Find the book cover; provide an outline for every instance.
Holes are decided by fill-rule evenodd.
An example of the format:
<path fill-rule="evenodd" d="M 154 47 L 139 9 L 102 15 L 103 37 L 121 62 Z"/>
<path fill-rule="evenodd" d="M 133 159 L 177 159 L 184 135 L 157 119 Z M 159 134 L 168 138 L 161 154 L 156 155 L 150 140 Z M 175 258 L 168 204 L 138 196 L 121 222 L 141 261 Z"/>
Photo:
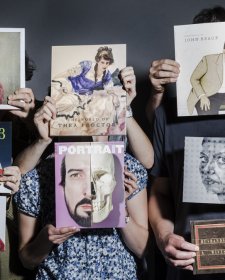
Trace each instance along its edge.
<path fill-rule="evenodd" d="M 184 165 L 183 190 L 183 202 L 200 203 L 225 204 L 225 138 L 207 137 L 185 137 Z"/>
<path fill-rule="evenodd" d="M 199 246 L 199 250 L 196 256 L 196 260 L 193 267 L 194 267 L 193 273 L 196 274 L 225 273 L 225 220 L 201 220 L 199 221 L 191 221 L 191 226 L 192 232 L 191 230 L 192 243 L 193 243 Z"/>
<path fill-rule="evenodd" d="M 124 142 L 118 141 L 116 142 L 97 142 L 55 143 L 55 186 L 56 208 L 56 227 L 62 227 L 73 226 L 81 228 L 102 228 L 125 227 L 125 212 L 124 189 Z"/>
<path fill-rule="evenodd" d="M 7 110 L 18 109 L 18 108 L 7 104 L 7 97 L 15 91 L 16 89 L 25 87 L 25 28 L 0 28 L 0 89 L 0 110 Z"/>
<path fill-rule="evenodd" d="M 2 176 L 4 167 L 11 166 L 12 148 L 12 126 L 11 122 L 0 122 L 0 176 Z M 8 188 L 4 187 L 4 185 L 1 181 L 0 183 L 0 194 L 10 194 L 11 192 Z"/>
<path fill-rule="evenodd" d="M 7 200 L 6 196 L 1 196 L 0 194 L 0 252 L 3 251 L 5 251 L 5 238 L 6 222 L 6 198 Z"/>
<path fill-rule="evenodd" d="M 94 45 L 72 46 L 52 46 L 52 53 L 51 84 L 51 96 L 56 102 L 57 113 L 56 120 L 52 120 L 50 126 L 50 136 L 57 136 L 63 135 L 77 136 L 110 135 L 126 135 L 125 121 L 126 109 L 126 92 L 123 90 L 119 75 L 120 70 L 126 66 L 126 45 L 122 44 L 118 45 L 113 45 Z"/>
<path fill-rule="evenodd" d="M 225 22 L 217 22 L 215 23 L 209 23 L 174 26 L 175 46 L 175 59 L 180 65 L 180 73 L 177 82 L 177 110 L 178 116 L 193 116 L 212 115 L 225 114 L 225 100 L 224 96 L 225 92 L 224 66 L 225 44 Z"/>

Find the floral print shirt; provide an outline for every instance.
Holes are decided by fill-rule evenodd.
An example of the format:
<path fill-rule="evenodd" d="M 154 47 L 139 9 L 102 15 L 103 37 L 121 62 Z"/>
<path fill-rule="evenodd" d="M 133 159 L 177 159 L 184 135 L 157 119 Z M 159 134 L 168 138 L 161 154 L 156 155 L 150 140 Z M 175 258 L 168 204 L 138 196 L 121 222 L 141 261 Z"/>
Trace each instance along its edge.
<path fill-rule="evenodd" d="M 122 239 L 119 230 L 114 228 L 110 229 L 82 229 L 81 232 L 75 234 L 60 245 L 55 245 L 47 258 L 44 259 L 37 269 L 36 279 L 75 280 L 102 280 L 137 279 L 135 258 L 131 251 L 126 246 Z M 48 223 L 55 224 L 54 178 L 54 157 L 51 156 L 44 160 L 34 169 L 23 176 L 20 190 L 15 194 L 15 201 L 20 212 L 39 219 L 43 228 Z M 128 170 L 133 172 L 137 178 L 138 189 L 128 198 L 130 199 L 141 190 L 146 187 L 147 179 L 147 173 L 144 167 L 133 157 L 126 153 L 125 156 L 125 164 L 128 168 Z"/>

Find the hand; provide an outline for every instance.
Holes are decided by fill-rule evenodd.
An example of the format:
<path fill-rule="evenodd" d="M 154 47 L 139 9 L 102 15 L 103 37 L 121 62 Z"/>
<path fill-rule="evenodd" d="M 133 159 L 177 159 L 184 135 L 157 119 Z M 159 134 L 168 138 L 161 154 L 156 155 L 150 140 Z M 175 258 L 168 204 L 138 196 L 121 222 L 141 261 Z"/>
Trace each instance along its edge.
<path fill-rule="evenodd" d="M 17 192 L 19 188 L 21 178 L 21 174 L 20 169 L 16 166 L 10 166 L 3 169 L 3 174 L 4 175 L 0 176 L 0 182 L 4 182 L 4 186 L 8 187 L 12 192 L 13 193 Z"/>
<path fill-rule="evenodd" d="M 9 111 L 13 114 L 19 117 L 23 118 L 27 118 L 31 110 L 34 109 L 35 105 L 35 100 L 33 92 L 30 88 L 21 88 L 17 90 L 14 92 L 15 93 L 8 96 L 8 104 L 19 108 L 22 110 L 15 110 Z"/>
<path fill-rule="evenodd" d="M 180 72 L 180 65 L 176 61 L 168 59 L 162 59 L 160 60 L 156 60 L 152 62 L 149 72 L 149 77 L 152 85 L 156 93 L 163 93 L 165 89 L 164 86 L 165 84 L 172 83 L 176 82 Z"/>
<path fill-rule="evenodd" d="M 125 68 L 121 70 L 120 74 L 125 91 L 126 89 L 127 95 L 127 105 L 128 107 L 136 96 L 136 78 L 134 72 L 133 67 L 125 67 Z"/>
<path fill-rule="evenodd" d="M 210 102 L 209 98 L 205 95 L 202 95 L 200 98 L 200 106 L 201 110 L 205 111 L 210 110 Z"/>
<path fill-rule="evenodd" d="M 124 173 L 125 177 L 124 178 L 125 194 L 125 198 L 127 198 L 138 188 L 136 183 L 137 181 L 137 179 L 134 174 L 128 171 L 126 167 L 124 169 Z"/>
<path fill-rule="evenodd" d="M 69 237 L 76 233 L 80 231 L 80 229 L 78 228 L 71 227 L 67 227 L 57 228 L 50 224 L 46 226 L 47 228 L 48 237 L 49 241 L 53 243 L 54 244 L 60 244 L 67 240 Z"/>
<path fill-rule="evenodd" d="M 192 265 L 195 261 L 194 257 L 196 256 L 196 252 L 200 249 L 195 245 L 191 243 L 185 241 L 183 237 L 172 233 L 168 233 L 163 239 L 160 244 L 161 250 L 167 262 L 171 265 L 175 267 L 177 267 L 188 270 L 193 270 L 193 266 Z"/>
<path fill-rule="evenodd" d="M 51 119 L 55 119 L 56 117 L 56 111 L 55 102 L 51 97 L 47 96 L 46 95 L 44 103 L 40 109 L 38 110 L 37 111 L 34 116 L 34 122 L 36 126 L 39 133 L 41 139 L 48 141 L 52 139 L 49 136 L 49 123 Z"/>

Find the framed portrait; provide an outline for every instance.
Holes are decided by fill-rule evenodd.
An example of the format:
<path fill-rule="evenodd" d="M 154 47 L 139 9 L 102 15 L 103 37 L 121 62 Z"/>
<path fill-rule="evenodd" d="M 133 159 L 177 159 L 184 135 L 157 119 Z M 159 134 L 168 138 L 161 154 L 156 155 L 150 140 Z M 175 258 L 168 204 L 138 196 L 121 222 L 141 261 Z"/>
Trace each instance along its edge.
<path fill-rule="evenodd" d="M 13 93 L 16 89 L 25 87 L 25 28 L 0 28 L 0 110 L 6 110 L 19 109 L 15 107 L 7 104 L 7 99 L 9 95 Z"/>
<path fill-rule="evenodd" d="M 63 46 L 52 46 L 51 92 L 51 97 L 55 100 L 56 104 L 57 114 L 56 119 L 51 121 L 50 128 L 50 134 L 53 136 L 82 136 L 105 135 L 126 135 L 125 117 L 126 113 L 126 92 L 123 88 L 119 76 L 120 70 L 126 66 L 126 45 L 122 44 L 106 45 Z"/>
<path fill-rule="evenodd" d="M 225 204 L 225 138 L 207 137 L 185 137 L 184 171 L 183 186 L 183 202 L 200 203 Z"/>
<path fill-rule="evenodd" d="M 180 73 L 176 84 L 177 92 L 177 108 L 178 116 L 193 116 L 212 115 L 225 114 L 225 88 L 224 69 L 225 41 L 225 22 L 216 22 L 214 23 L 208 23 L 184 25 L 174 27 L 175 47 L 175 59 L 180 65 Z"/>

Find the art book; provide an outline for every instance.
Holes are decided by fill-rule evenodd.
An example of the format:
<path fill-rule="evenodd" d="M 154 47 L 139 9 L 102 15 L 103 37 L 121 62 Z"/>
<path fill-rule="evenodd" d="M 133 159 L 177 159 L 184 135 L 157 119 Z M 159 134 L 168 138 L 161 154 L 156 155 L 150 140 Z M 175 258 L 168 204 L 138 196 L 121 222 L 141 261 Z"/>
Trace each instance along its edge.
<path fill-rule="evenodd" d="M 200 203 L 225 204 L 225 138 L 205 137 L 185 137 L 184 167 L 183 190 L 183 202 Z"/>
<path fill-rule="evenodd" d="M 115 142 L 97 142 L 55 143 L 55 186 L 56 208 L 56 227 L 61 227 L 74 226 L 80 228 L 104 228 L 125 227 L 125 221 L 124 181 L 124 142 L 119 141 Z"/>
<path fill-rule="evenodd" d="M 55 100 L 56 104 L 57 114 L 56 119 L 51 121 L 50 128 L 50 136 L 64 136 L 66 135 L 77 136 L 110 135 L 126 135 L 125 121 L 126 109 L 126 92 L 123 90 L 119 75 L 120 70 L 126 66 L 126 44 L 118 45 L 95 45 L 73 46 L 52 46 L 51 92 L 51 97 Z"/>
<path fill-rule="evenodd" d="M 212 115 L 225 114 L 225 73 L 224 69 L 225 53 L 225 22 L 218 22 L 216 23 L 208 23 L 176 26 L 174 27 L 175 43 L 175 59 L 180 65 L 180 73 L 177 82 L 177 108 L 178 116 L 191 116 Z"/>
<path fill-rule="evenodd" d="M 193 243 L 199 246 L 199 250 L 196 254 L 196 260 L 193 266 L 194 270 L 193 271 L 194 274 L 202 274 L 221 273 L 225 273 L 225 220 L 201 220 L 199 221 L 191 221 L 191 229 L 192 243 Z"/>
<path fill-rule="evenodd" d="M 25 87 L 25 28 L 0 28 L 0 110 L 7 110 L 18 109 L 18 108 L 7 104 L 7 99 L 9 95 L 13 93 L 16 89 Z"/>
<path fill-rule="evenodd" d="M 12 149 L 12 126 L 11 122 L 0 122 L 0 176 L 4 175 L 3 174 L 3 168 L 11 165 Z M 0 182 L 0 195 L 3 194 L 11 194 L 11 191 L 5 187 L 4 188 L 4 184 Z"/>

